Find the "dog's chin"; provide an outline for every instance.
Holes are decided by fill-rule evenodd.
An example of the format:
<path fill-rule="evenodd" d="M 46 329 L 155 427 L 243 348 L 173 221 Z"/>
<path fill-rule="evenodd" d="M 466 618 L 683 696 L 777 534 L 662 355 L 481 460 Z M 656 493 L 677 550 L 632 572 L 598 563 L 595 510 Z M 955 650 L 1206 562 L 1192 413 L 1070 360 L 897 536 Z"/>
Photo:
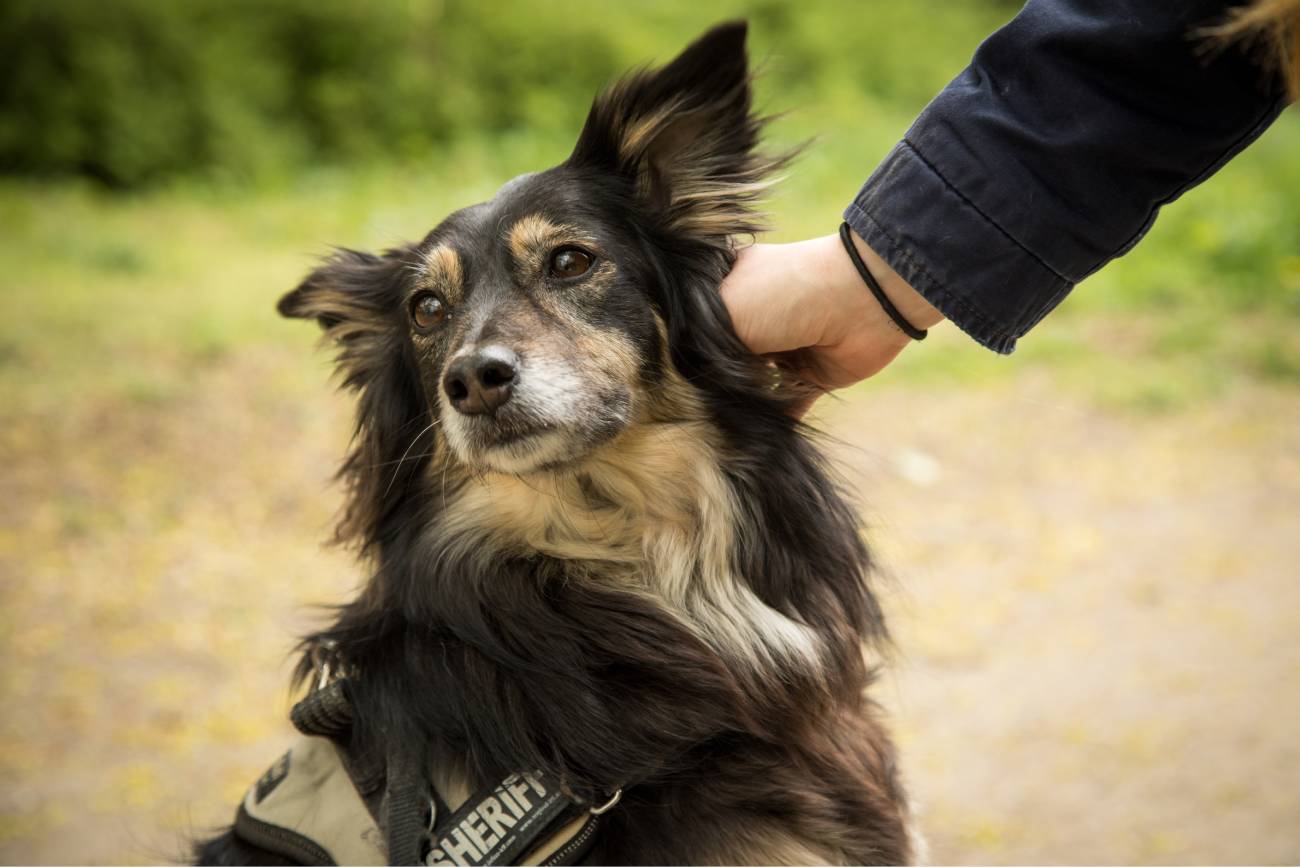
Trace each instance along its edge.
<path fill-rule="evenodd" d="M 544 430 L 515 437 L 503 442 L 488 443 L 475 448 L 470 454 L 460 455 L 461 459 L 475 469 L 518 475 L 523 474 L 561 470 L 579 462 L 585 454 L 584 450 L 575 448 L 568 433 L 558 430 Z"/>
<path fill-rule="evenodd" d="M 470 422 L 458 418 L 447 425 L 448 442 L 456 459 L 473 472 L 496 472 L 517 475 L 544 472 L 558 472 L 574 468 L 596 447 L 583 432 L 558 425 L 540 425 L 522 430 L 513 426 L 506 431 L 488 419 L 477 419 Z"/>

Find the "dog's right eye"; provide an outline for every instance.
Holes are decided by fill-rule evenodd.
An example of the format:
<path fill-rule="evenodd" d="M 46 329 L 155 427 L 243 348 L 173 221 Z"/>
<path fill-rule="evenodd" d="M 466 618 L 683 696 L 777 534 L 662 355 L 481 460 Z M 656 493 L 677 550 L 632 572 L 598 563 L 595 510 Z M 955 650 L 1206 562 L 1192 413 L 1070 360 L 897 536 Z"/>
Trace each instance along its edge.
<path fill-rule="evenodd" d="M 552 276 L 562 279 L 570 279 L 586 273 L 591 267 L 594 261 L 594 256 L 581 249 L 572 246 L 560 248 L 553 253 L 550 264 L 550 272 Z"/>
<path fill-rule="evenodd" d="M 432 292 L 423 292 L 413 298 L 410 308 L 412 320 L 419 331 L 428 331 L 443 321 L 447 316 L 445 307 L 439 298 Z"/>

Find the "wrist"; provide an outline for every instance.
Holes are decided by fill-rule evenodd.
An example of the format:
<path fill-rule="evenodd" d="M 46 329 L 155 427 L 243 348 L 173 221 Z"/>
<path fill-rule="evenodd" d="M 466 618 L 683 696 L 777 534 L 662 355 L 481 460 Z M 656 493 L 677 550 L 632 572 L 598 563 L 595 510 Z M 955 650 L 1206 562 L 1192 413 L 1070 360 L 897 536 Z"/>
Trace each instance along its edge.
<path fill-rule="evenodd" d="M 850 230 L 849 235 L 863 262 L 889 301 L 906 322 L 915 328 L 925 330 L 946 318 L 900 275 L 855 232 Z M 870 293 L 861 276 L 853 265 L 847 252 L 843 248 L 837 235 L 836 242 L 841 278 L 858 289 Z M 899 335 L 906 337 L 900 329 Z"/>

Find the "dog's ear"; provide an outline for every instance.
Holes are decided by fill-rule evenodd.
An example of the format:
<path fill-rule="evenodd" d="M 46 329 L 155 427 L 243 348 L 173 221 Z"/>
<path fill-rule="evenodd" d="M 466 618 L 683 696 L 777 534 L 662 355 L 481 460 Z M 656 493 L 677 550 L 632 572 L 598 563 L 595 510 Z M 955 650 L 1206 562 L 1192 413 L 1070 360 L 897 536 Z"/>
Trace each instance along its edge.
<path fill-rule="evenodd" d="M 328 333 L 348 322 L 363 324 L 368 320 L 387 316 L 394 289 L 392 283 L 402 265 L 398 256 L 391 252 L 383 256 L 346 249 L 338 249 L 293 290 L 283 296 L 277 304 L 277 311 L 285 317 L 315 319 Z"/>
<path fill-rule="evenodd" d="M 789 157 L 766 157 L 754 151 L 764 120 L 753 115 L 749 72 L 745 44 L 747 25 L 734 21 L 709 30 L 667 66 L 630 75 L 596 98 L 568 164 L 616 172 L 635 181 L 638 196 L 669 229 L 721 246 L 733 235 L 752 233 L 761 228 L 751 206 L 769 184 L 768 176 Z"/>
<path fill-rule="evenodd" d="M 401 250 L 389 251 L 382 256 L 340 248 L 311 273 L 302 283 L 279 300 L 277 308 L 281 315 L 292 318 L 316 319 L 328 337 L 340 346 L 338 361 L 348 385 L 360 385 L 373 368 L 384 361 L 380 350 L 394 332 L 395 312 L 401 291 L 400 280 L 406 262 Z"/>
<path fill-rule="evenodd" d="M 406 506 L 405 498 L 399 495 L 407 481 L 423 469 L 428 458 L 408 460 L 409 432 L 427 425 L 428 408 L 420 391 L 418 376 L 403 360 L 405 280 L 415 253 L 408 247 L 387 251 L 382 256 L 340 248 L 278 302 L 278 310 L 285 317 L 315 319 L 325 332 L 325 338 L 337 347 L 336 363 L 343 387 L 358 391 L 356 433 L 340 474 L 348 480 L 346 505 L 336 533 L 339 541 L 355 541 L 364 548 L 377 544 L 392 525 L 392 515 Z M 380 467 L 390 467 L 389 472 L 376 472 Z"/>

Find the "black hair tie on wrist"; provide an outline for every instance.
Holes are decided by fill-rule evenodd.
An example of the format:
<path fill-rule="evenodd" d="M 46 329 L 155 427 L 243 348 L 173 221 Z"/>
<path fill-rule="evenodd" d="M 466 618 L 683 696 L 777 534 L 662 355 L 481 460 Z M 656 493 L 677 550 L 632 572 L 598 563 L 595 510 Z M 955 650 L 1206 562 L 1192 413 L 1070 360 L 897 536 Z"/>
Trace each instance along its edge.
<path fill-rule="evenodd" d="M 904 334 L 914 340 L 923 340 L 927 335 L 927 330 L 917 329 L 906 320 L 889 299 L 876 279 L 870 272 L 860 255 L 851 237 L 849 223 L 842 222 L 839 232 L 842 243 L 859 274 L 883 309 Z"/>

